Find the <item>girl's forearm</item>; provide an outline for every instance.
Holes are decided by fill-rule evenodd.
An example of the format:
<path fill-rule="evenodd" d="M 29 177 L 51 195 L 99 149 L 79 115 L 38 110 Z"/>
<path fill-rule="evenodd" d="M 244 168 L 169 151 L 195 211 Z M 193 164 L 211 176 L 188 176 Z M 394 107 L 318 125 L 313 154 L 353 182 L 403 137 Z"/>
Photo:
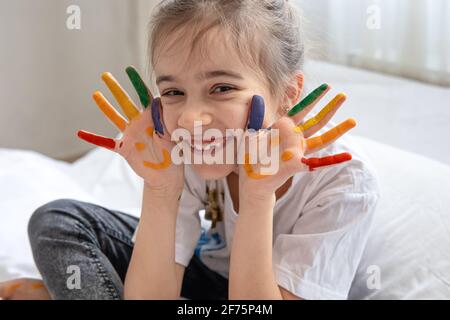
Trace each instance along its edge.
<path fill-rule="evenodd" d="M 170 195 L 163 194 L 144 186 L 142 210 L 136 241 L 132 257 L 126 278 L 124 293 L 125 299 L 177 299 L 179 296 L 179 291 L 181 286 L 178 282 L 176 273 L 175 252 L 175 241 L 176 221 L 179 204 L 179 199 L 181 192 L 174 192 Z"/>
<path fill-rule="evenodd" d="M 230 264 L 229 295 L 229 299 L 254 299 L 263 300 L 282 299 L 282 295 L 276 282 L 273 269 L 272 254 L 273 222 L 273 209 L 275 202 L 275 195 L 262 199 L 263 198 L 253 199 L 244 197 L 240 203 L 239 215 L 233 239 Z"/>

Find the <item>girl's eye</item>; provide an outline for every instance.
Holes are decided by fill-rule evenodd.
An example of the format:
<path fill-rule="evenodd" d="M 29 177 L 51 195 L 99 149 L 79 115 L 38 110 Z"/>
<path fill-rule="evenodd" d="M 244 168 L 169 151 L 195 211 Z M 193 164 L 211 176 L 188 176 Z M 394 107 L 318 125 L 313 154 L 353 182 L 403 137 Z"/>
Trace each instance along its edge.
<path fill-rule="evenodd" d="M 230 86 L 224 85 L 220 86 L 219 86 L 214 89 L 213 92 L 218 93 L 222 93 L 227 92 L 233 90 L 234 90 L 234 88 Z M 216 91 L 219 89 L 221 91 Z"/>
<path fill-rule="evenodd" d="M 169 96 L 184 95 L 183 92 L 176 90 L 170 90 L 172 91 L 168 91 L 161 96 Z"/>

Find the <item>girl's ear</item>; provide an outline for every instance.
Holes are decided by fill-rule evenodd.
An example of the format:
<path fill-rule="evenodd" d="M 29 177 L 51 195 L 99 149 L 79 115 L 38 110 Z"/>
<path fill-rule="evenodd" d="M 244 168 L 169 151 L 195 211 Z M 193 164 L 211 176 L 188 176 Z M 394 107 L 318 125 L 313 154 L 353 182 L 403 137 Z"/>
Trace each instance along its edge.
<path fill-rule="evenodd" d="M 287 96 L 289 100 L 291 107 L 297 104 L 300 100 L 303 89 L 304 83 L 304 76 L 302 72 L 298 71 L 295 75 L 292 81 L 287 90 Z"/>

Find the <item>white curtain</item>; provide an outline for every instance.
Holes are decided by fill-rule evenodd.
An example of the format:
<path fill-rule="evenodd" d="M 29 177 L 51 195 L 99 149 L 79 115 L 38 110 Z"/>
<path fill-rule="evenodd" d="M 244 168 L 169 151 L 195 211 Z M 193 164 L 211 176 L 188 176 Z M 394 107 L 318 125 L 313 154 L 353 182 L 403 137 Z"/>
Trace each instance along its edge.
<path fill-rule="evenodd" d="M 309 38 L 313 56 L 335 62 L 399 75 L 441 85 L 450 85 L 450 1 L 445 0 L 297 0 L 304 13 L 304 17 L 306 21 L 306 34 Z"/>
<path fill-rule="evenodd" d="M 0 0 L 0 98 L 0 148 L 32 149 L 53 157 L 65 159 L 72 159 L 87 151 L 91 147 L 76 138 L 76 130 L 87 129 L 105 135 L 114 136 L 117 132 L 102 115 L 91 98 L 92 93 L 96 90 L 101 90 L 109 98 L 114 101 L 100 78 L 102 72 L 111 71 L 132 95 L 131 87 L 125 73 L 125 68 L 132 63 L 142 71 L 146 71 L 146 28 L 152 8 L 156 2 L 152 0 L 76 0 Z M 67 28 L 67 20 L 72 16 L 66 12 L 71 5 L 78 5 L 80 12 L 80 29 L 71 30 Z"/>

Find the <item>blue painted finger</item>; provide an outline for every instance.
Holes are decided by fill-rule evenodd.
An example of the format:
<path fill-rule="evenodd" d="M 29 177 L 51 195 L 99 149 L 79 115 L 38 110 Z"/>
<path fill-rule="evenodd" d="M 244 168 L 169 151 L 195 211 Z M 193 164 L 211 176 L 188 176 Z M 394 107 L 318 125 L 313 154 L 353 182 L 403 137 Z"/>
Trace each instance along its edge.
<path fill-rule="evenodd" d="M 252 97 L 251 108 L 249 119 L 248 128 L 248 129 L 258 131 L 262 128 L 264 120 L 265 112 L 265 105 L 263 97 L 256 95 Z"/>
<path fill-rule="evenodd" d="M 164 135 L 164 131 L 163 126 L 161 121 L 161 117 L 160 106 L 161 105 L 160 98 L 155 98 L 152 102 L 152 118 L 155 129 L 156 132 L 160 135 Z"/>

